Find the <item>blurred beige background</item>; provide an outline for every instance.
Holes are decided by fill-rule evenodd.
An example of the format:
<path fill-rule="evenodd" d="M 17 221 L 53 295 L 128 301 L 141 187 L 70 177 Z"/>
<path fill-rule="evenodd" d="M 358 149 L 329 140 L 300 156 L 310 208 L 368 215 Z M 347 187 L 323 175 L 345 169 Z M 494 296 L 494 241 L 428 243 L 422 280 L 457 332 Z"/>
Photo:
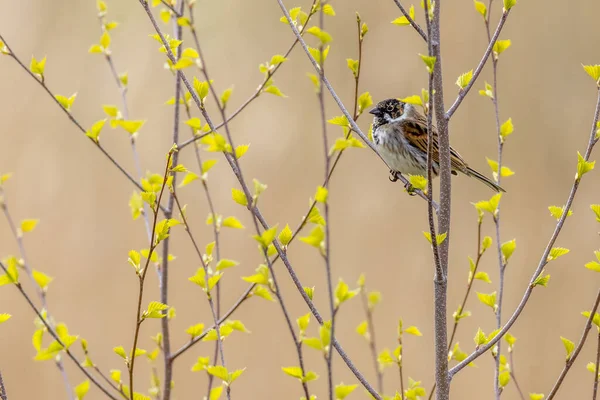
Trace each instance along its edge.
<path fill-rule="evenodd" d="M 131 345 L 137 282 L 127 262 L 127 251 L 147 247 L 142 221 L 131 221 L 128 202 L 133 186 L 89 143 L 33 80 L 8 57 L 0 57 L 0 171 L 15 173 L 7 185 L 7 200 L 15 219 L 40 218 L 40 225 L 25 240 L 32 266 L 54 277 L 48 300 L 53 315 L 89 342 L 94 361 L 104 370 L 125 367 L 111 348 Z M 506 320 L 520 299 L 555 224 L 546 207 L 564 203 L 574 176 L 577 150 L 584 152 L 596 97 L 595 87 L 580 65 L 600 63 L 599 2 L 582 0 L 566 8 L 564 1 L 519 1 L 501 37 L 514 43 L 502 56 L 499 73 L 501 120 L 512 117 L 517 129 L 507 142 L 504 161 L 517 173 L 504 181 L 502 240 L 517 239 L 518 247 L 508 267 L 504 307 Z M 375 315 L 379 348 L 395 348 L 397 318 L 420 328 L 424 337 L 405 340 L 405 372 L 429 389 L 433 379 L 432 259 L 421 232 L 427 229 L 425 201 L 405 195 L 400 184 L 389 183 L 387 170 L 370 151 L 353 149 L 345 154 L 334 176 L 330 192 L 333 266 L 335 279 L 342 277 L 353 286 L 361 271 L 366 273 L 368 287 L 383 292 L 383 301 Z M 314 71 L 298 47 L 274 79 L 288 99 L 264 94 L 231 124 L 235 142 L 253 144 L 242 162 L 246 179 L 256 178 L 269 185 L 260 202 L 269 223 L 296 226 L 323 175 L 320 122 L 313 88 L 305 73 Z M 559 335 L 577 341 L 585 321 L 580 312 L 590 308 L 600 283 L 600 276 L 582 267 L 599 247 L 598 226 L 588 206 L 600 202 L 598 173 L 586 176 L 558 245 L 572 249 L 570 254 L 549 265 L 550 287 L 537 289 L 512 333 L 518 338 L 514 367 L 524 391 L 548 393 L 563 365 L 564 351 Z M 94 1 L 24 1 L 1 4 L 0 31 L 24 62 L 47 55 L 46 81 L 55 94 L 79 93 L 72 112 L 86 127 L 104 116 L 100 105 L 122 103 L 103 57 L 86 53 L 100 36 Z M 327 63 L 328 74 L 339 95 L 350 105 L 354 84 L 344 59 L 357 57 L 354 11 L 358 11 L 371 28 L 365 42 L 361 91 L 369 90 L 375 100 L 418 93 L 426 84 L 426 72 L 417 54 L 427 52 L 422 41 L 409 27 L 398 27 L 388 23 L 401 14 L 392 1 L 332 1 L 338 15 L 325 21 L 334 39 Z M 286 50 L 294 38 L 288 27 L 278 21 L 281 13 L 275 1 L 199 1 L 196 12 L 199 35 L 218 92 L 234 84 L 231 109 L 242 103 L 262 80 L 257 65 Z M 173 93 L 173 80 L 150 34 L 154 32 L 138 1 L 108 1 L 109 17 L 121 23 L 113 33 L 113 54 L 118 70 L 130 72 L 129 106 L 132 119 L 148 119 L 137 141 L 144 170 L 159 171 L 171 142 L 172 108 L 163 104 Z M 247 302 L 233 317 L 242 320 L 253 334 L 234 333 L 224 344 L 228 367 L 248 369 L 233 386 L 233 399 L 298 399 L 301 386 L 279 368 L 298 364 L 279 306 L 257 298 Z M 65 391 L 58 371 L 51 362 L 33 362 L 33 314 L 13 287 L 0 287 L 0 312 L 12 313 L 14 318 L 0 326 L 0 366 L 10 399 L 65 399 Z M 238 216 L 248 230 L 224 230 L 222 256 L 242 262 L 224 277 L 223 307 L 228 307 L 247 285 L 238 277 L 251 274 L 261 260 L 253 240 L 249 214 L 230 199 L 230 189 L 238 184 L 221 156 L 209 179 L 219 214 Z M 458 75 L 476 66 L 486 46 L 484 27 L 470 0 L 443 3 L 443 50 L 447 108 L 457 92 L 454 82 Z M 476 215 L 471 202 L 489 198 L 493 194 L 484 186 L 460 176 L 454 180 L 453 221 L 448 310 L 454 310 L 464 294 L 468 268 L 467 255 L 476 255 Z M 187 280 L 199 266 L 183 230 L 175 228 L 169 304 L 178 310 L 171 327 L 175 349 L 188 340 L 184 330 L 193 323 L 211 321 L 204 295 Z M 457 112 L 451 126 L 452 143 L 473 166 L 491 176 L 484 157 L 497 158 L 493 104 L 473 91 Z M 354 331 L 364 317 L 361 304 L 354 298 L 339 313 L 338 338 L 357 365 L 375 383 L 373 368 L 366 343 Z M 493 391 L 492 357 L 486 356 L 455 378 L 452 388 L 453 399 L 491 399 Z M 316 303 L 327 316 L 324 266 L 316 251 L 299 242 L 292 245 L 288 254 L 304 284 L 316 287 Z M 175 399 L 203 398 L 206 386 L 205 374 L 189 372 L 197 357 L 212 354 L 213 344 L 200 344 L 177 361 L 175 369 Z M 560 399 L 590 398 L 593 377 L 584 366 L 595 358 L 595 331 L 560 391 Z M 180 190 L 200 243 L 211 242 L 211 228 L 203 223 L 209 210 L 198 182 Z M 475 315 L 460 324 L 458 338 L 464 351 L 473 350 L 473 336 L 479 325 L 488 333 L 496 327 L 492 312 L 472 298 L 467 307 Z M 101 142 L 132 173 L 133 159 L 125 132 L 105 128 Z M 281 264 L 276 267 L 289 309 L 295 317 L 308 312 Z M 307 366 L 322 376 L 311 388 L 321 399 L 326 397 L 325 372 L 320 354 L 307 348 Z M 494 284 L 476 282 L 475 290 L 489 293 L 497 289 L 497 269 L 494 252 L 484 256 L 481 269 L 489 273 Z M 18 249 L 3 218 L 0 222 L 0 255 L 18 254 Z M 159 322 L 144 323 L 140 347 L 152 349 L 150 337 L 159 331 Z M 335 382 L 355 383 L 345 365 L 336 356 Z M 140 358 L 136 387 L 145 390 L 149 385 L 148 364 Z M 155 273 L 148 274 L 145 303 L 158 298 Z M 384 379 L 388 395 L 399 387 L 396 370 L 389 368 Z M 66 361 L 71 383 L 81 383 L 83 375 Z M 182 152 L 182 162 L 195 171 L 191 149 Z M 506 400 L 519 398 L 512 382 L 503 395 Z M 483 233 L 493 235 L 493 223 L 486 217 Z M 310 0 L 285 3 L 288 7 L 308 7 Z M 341 114 L 328 98 L 327 115 Z M 492 78 L 488 67 L 475 88 Z M 331 125 L 328 131 L 332 141 L 342 133 Z M 88 399 L 103 398 L 98 390 L 91 388 Z M 502 3 L 494 1 L 494 26 Z M 348 398 L 365 398 L 362 388 Z M 369 122 L 366 116 L 359 123 L 366 130 Z M 313 319 L 310 334 L 317 334 Z"/>

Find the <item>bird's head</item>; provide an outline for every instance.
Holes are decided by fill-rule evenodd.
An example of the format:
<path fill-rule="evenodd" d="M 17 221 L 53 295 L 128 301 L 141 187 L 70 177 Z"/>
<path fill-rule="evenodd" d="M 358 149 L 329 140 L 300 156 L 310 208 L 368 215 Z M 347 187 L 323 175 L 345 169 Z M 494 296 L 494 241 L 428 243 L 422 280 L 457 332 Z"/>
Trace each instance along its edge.
<path fill-rule="evenodd" d="M 374 115 L 373 126 L 375 130 L 379 126 L 400 120 L 409 110 L 409 105 L 397 99 L 394 98 L 381 101 L 375 107 L 368 112 Z"/>

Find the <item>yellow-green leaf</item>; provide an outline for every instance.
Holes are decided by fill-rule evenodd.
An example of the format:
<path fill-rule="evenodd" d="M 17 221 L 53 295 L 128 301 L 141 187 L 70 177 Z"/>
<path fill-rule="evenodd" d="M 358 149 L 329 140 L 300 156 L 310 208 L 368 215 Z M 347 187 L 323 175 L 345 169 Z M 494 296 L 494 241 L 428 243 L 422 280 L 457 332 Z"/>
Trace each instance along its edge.
<path fill-rule="evenodd" d="M 411 24 L 406 16 L 401 16 L 392 21 L 391 23 L 400 26 L 405 26 Z M 409 10 L 409 14 L 410 18 L 414 20 L 415 16 L 415 10 L 414 5 L 411 5 L 411 6 Z"/>
<path fill-rule="evenodd" d="M 471 68 L 471 70 L 465 73 L 461 74 L 458 78 L 456 82 L 460 89 L 464 89 L 470 82 L 472 79 L 473 75 L 473 71 Z"/>
<path fill-rule="evenodd" d="M 21 222 L 20 226 L 23 233 L 33 231 L 37 225 L 39 221 L 40 220 L 34 219 L 28 219 L 21 221 Z"/>

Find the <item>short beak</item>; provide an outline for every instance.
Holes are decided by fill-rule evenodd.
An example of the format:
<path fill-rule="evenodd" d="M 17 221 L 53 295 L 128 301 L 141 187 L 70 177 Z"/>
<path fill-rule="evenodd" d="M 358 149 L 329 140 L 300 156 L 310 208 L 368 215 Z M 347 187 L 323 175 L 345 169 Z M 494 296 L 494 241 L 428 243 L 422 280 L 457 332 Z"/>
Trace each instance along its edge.
<path fill-rule="evenodd" d="M 377 116 L 381 116 L 381 112 L 378 108 L 374 108 L 370 110 L 369 113 L 374 115 Z"/>

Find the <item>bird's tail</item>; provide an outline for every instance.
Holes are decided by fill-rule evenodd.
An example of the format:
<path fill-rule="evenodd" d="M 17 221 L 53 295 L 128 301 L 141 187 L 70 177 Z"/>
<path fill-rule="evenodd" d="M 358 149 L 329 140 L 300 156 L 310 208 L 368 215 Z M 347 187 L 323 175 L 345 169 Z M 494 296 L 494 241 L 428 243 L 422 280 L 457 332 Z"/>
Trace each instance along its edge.
<path fill-rule="evenodd" d="M 504 189 L 494 182 L 485 176 L 473 169 L 467 166 L 466 173 L 467 176 L 475 178 L 497 192 L 506 192 L 505 189 Z"/>

